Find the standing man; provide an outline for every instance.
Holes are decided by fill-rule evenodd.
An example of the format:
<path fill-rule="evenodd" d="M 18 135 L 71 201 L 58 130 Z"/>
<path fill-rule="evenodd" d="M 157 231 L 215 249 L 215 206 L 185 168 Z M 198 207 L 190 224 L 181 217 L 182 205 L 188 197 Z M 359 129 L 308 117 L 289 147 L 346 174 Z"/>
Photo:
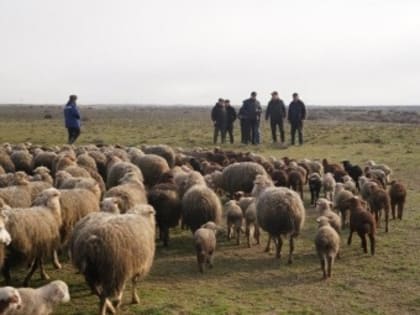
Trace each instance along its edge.
<path fill-rule="evenodd" d="M 285 139 L 284 134 L 284 119 L 286 116 L 286 110 L 284 102 L 278 97 L 278 92 L 275 91 L 271 93 L 272 97 L 268 104 L 266 111 L 266 115 L 265 117 L 267 121 L 270 117 L 270 123 L 272 135 L 272 139 L 273 143 L 277 143 L 277 126 L 278 126 L 280 133 L 281 142 L 284 143 Z"/>
<path fill-rule="evenodd" d="M 233 128 L 234 121 L 236 120 L 237 116 L 235 109 L 231 106 L 230 101 L 231 100 L 225 100 L 225 105 L 227 116 L 227 129 L 226 129 L 229 136 L 230 142 L 232 144 L 234 143 Z"/>
<path fill-rule="evenodd" d="M 214 134 L 213 141 L 216 145 L 219 132 L 220 132 L 221 136 L 221 143 L 224 144 L 225 142 L 226 135 L 227 119 L 227 114 L 225 106 L 224 101 L 221 97 L 216 104 L 213 108 L 211 114 L 211 118 L 213 122 L 214 126 Z"/>
<path fill-rule="evenodd" d="M 252 144 L 260 144 L 259 123 L 262 110 L 260 103 L 256 98 L 258 93 L 252 91 L 251 97 L 243 102 L 244 112 L 246 119 L 246 133 L 251 138 L 246 140 L 245 142 L 247 145 L 249 140 L 250 140 Z"/>
<path fill-rule="evenodd" d="M 299 144 L 302 145 L 303 143 L 303 122 L 306 117 L 306 110 L 305 105 L 299 98 L 298 92 L 293 94 L 293 99 L 289 106 L 288 113 L 288 119 L 291 126 L 291 145 L 295 145 L 295 136 L 297 130 L 298 132 L 299 140 Z"/>
<path fill-rule="evenodd" d="M 77 96 L 75 95 L 70 95 L 69 100 L 65 106 L 64 109 L 65 127 L 67 128 L 68 132 L 68 144 L 73 144 L 79 136 L 80 134 L 80 114 L 76 104 Z"/>

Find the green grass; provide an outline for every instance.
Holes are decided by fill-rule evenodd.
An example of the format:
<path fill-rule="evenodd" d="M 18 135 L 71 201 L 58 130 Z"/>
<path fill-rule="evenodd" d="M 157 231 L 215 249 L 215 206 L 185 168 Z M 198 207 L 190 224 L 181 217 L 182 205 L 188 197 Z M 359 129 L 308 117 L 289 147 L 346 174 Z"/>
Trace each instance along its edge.
<path fill-rule="evenodd" d="M 294 264 L 286 265 L 288 245 L 284 246 L 282 260 L 276 260 L 272 254 L 263 253 L 263 245 L 248 249 L 245 244 L 238 246 L 226 240 L 223 232 L 219 236 L 214 269 L 206 271 L 204 275 L 198 273 L 190 232 L 177 229 L 173 232 L 169 249 L 165 249 L 158 243 L 154 265 L 150 274 L 139 286 L 140 305 L 128 305 L 129 294 L 127 290 L 120 314 L 420 314 L 420 308 L 420 262 L 420 214 L 417 209 L 420 199 L 419 169 L 420 151 L 419 128 L 415 125 L 376 123 L 317 121 L 307 121 L 305 128 L 305 146 L 280 149 L 270 144 L 268 125 L 263 123 L 263 134 L 264 144 L 258 146 L 224 145 L 228 149 L 258 152 L 267 156 L 302 158 L 326 158 L 338 162 L 346 158 L 361 165 L 369 159 L 389 164 L 395 171 L 394 178 L 402 178 L 409 188 L 408 201 L 403 221 L 391 221 L 389 234 L 385 234 L 382 226 L 378 231 L 377 254 L 373 257 L 362 254 L 358 237 L 354 236 L 352 246 L 345 245 L 348 230 L 342 233 L 342 258 L 335 263 L 333 279 L 322 281 L 319 263 L 314 250 L 313 240 L 316 229 L 316 211 L 308 206 L 309 193 L 305 191 L 307 218 L 303 232 L 296 243 Z M 117 143 L 131 145 L 166 143 L 176 147 L 211 147 L 212 133 L 208 110 L 202 109 L 132 109 L 128 110 L 81 108 L 86 118 L 79 143 Z M 62 125 L 61 108 L 29 108 L 15 111 L 0 110 L 0 142 L 16 143 L 26 141 L 48 145 L 63 144 L 66 136 Z M 63 270 L 56 271 L 48 264 L 48 270 L 53 279 L 60 278 L 69 283 L 73 302 L 59 307 L 56 314 L 96 314 L 98 309 L 98 299 L 90 294 L 82 277 L 76 273 L 69 263 L 65 261 Z M 16 286 L 22 279 L 24 270 L 14 272 Z M 37 273 L 33 278 L 32 286 L 43 284 Z M 53 119 L 42 119 L 46 111 L 53 114 Z M 236 129 L 236 140 L 240 136 Z"/>

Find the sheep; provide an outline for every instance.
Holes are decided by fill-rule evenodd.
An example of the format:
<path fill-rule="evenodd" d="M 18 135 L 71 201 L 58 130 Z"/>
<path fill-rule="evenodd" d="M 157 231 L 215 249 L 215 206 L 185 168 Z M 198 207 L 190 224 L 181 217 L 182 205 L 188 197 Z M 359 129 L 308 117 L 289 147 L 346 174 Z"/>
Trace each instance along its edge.
<path fill-rule="evenodd" d="M 347 173 L 344 168 L 340 165 L 339 164 L 329 163 L 327 159 L 323 158 L 322 162 L 324 169 L 324 174 L 327 173 L 332 173 L 336 182 L 342 182 L 342 177 L 345 175 L 347 175 Z"/>
<path fill-rule="evenodd" d="M 95 159 L 87 153 L 83 153 L 79 155 L 78 154 L 76 161 L 77 165 L 78 165 L 86 169 L 98 170 L 97 169 L 97 167 Z"/>
<path fill-rule="evenodd" d="M 250 249 L 251 245 L 251 240 L 253 237 L 258 245 L 260 242 L 260 232 L 259 225 L 257 221 L 256 204 L 254 200 L 247 208 L 244 215 L 246 227 L 245 233 L 247 238 L 247 244 Z"/>
<path fill-rule="evenodd" d="M 381 210 L 384 209 L 385 215 L 385 232 L 388 232 L 389 215 L 390 209 L 391 211 L 390 199 L 388 194 L 385 190 L 378 186 L 374 185 L 371 190 L 368 200 L 367 199 L 371 212 L 375 215 L 376 226 L 379 227 L 379 222 L 381 214 Z"/>
<path fill-rule="evenodd" d="M 209 268 L 213 268 L 213 261 L 214 253 L 216 249 L 217 241 L 216 239 L 217 225 L 213 222 L 210 221 L 205 224 L 195 231 L 194 235 L 195 247 L 197 258 L 198 267 L 200 272 L 203 273 L 205 264 L 209 265 Z"/>
<path fill-rule="evenodd" d="M 269 187 L 262 191 L 259 195 L 256 200 L 257 219 L 260 227 L 269 233 L 270 238 L 272 238 L 276 245 L 276 257 L 280 259 L 280 255 L 282 244 L 282 240 L 281 236 L 289 236 L 289 243 L 290 247 L 288 263 L 292 264 L 292 256 L 294 248 L 294 238 L 298 236 L 304 224 L 305 216 L 305 209 L 301 199 L 297 193 L 287 188 L 281 187 Z M 266 247 L 269 249 L 269 242 Z"/>
<path fill-rule="evenodd" d="M 244 193 L 241 191 L 234 193 L 234 198 L 238 203 L 243 213 L 244 214 L 251 203 L 255 201 L 255 198 L 253 197 L 246 197 Z"/>
<path fill-rule="evenodd" d="M 91 289 L 100 298 L 100 314 L 105 315 L 108 309 L 114 314 L 121 303 L 123 293 L 127 280 L 132 280 L 132 289 L 131 293 L 132 303 L 140 303 L 136 290 L 137 282 L 149 273 L 154 259 L 155 251 L 155 221 L 154 217 L 155 211 L 151 205 L 139 205 L 124 214 L 97 213 L 94 218 L 103 218 L 98 220 L 87 217 L 77 224 L 70 240 L 70 248 L 73 265 L 83 274 L 87 283 Z M 117 298 L 115 308 L 109 300 L 112 296 Z"/>
<path fill-rule="evenodd" d="M 314 206 L 316 202 L 319 198 L 320 193 L 322 185 L 322 179 L 320 174 L 318 173 L 311 173 L 308 177 L 308 181 L 310 193 L 311 193 L 311 202 L 310 204 Z"/>
<path fill-rule="evenodd" d="M 138 158 L 135 165 L 140 169 L 144 177 L 144 183 L 147 187 L 151 187 L 157 183 L 159 179 L 164 173 L 169 171 L 170 169 L 165 159 L 157 155 L 153 154 L 147 154 L 139 158 Z"/>
<path fill-rule="evenodd" d="M 308 174 L 315 173 L 322 174 L 324 173 L 324 169 L 322 164 L 320 161 L 314 160 L 304 159 L 298 162 L 299 165 L 305 165 L 306 168 L 308 172 Z"/>
<path fill-rule="evenodd" d="M 289 177 L 288 180 L 289 184 L 289 188 L 293 189 L 294 191 L 299 192 L 301 198 L 303 201 L 304 196 L 303 195 L 303 186 L 305 181 L 305 177 L 302 174 L 302 173 L 295 169 L 290 169 L 288 172 Z"/>
<path fill-rule="evenodd" d="M 285 170 L 281 169 L 274 169 L 270 175 L 276 187 L 289 187 L 289 176 Z"/>
<path fill-rule="evenodd" d="M 142 146 L 142 149 L 144 153 L 149 154 L 154 154 L 160 156 L 166 160 L 169 167 L 172 168 L 175 166 L 175 153 L 173 149 L 170 146 L 161 144 L 159 145 L 148 145 Z"/>
<path fill-rule="evenodd" d="M 392 181 L 391 184 L 389 191 L 389 195 L 391 204 L 392 216 L 394 220 L 395 218 L 395 211 L 397 207 L 397 215 L 398 219 L 402 219 L 403 212 L 406 199 L 407 191 L 405 186 L 403 183 L 396 181 Z"/>
<path fill-rule="evenodd" d="M 185 172 L 183 171 L 178 171 L 180 172 L 175 172 L 174 177 L 175 184 L 178 186 L 178 189 L 180 197 L 182 198 L 188 190 L 192 187 L 196 185 L 201 185 L 205 186 L 207 185 L 205 180 L 203 176 L 198 172 L 194 171 Z"/>
<path fill-rule="evenodd" d="M 0 314 L 5 315 L 10 314 L 15 311 L 21 308 L 22 306 L 22 299 L 17 289 L 9 286 L 7 287 L 1 287 L 0 290 Z"/>
<path fill-rule="evenodd" d="M 385 175 L 385 182 L 386 184 L 390 183 L 390 177 L 392 174 L 393 173 L 391 168 L 388 165 L 384 164 L 377 164 L 372 160 L 366 162 L 366 164 L 369 169 L 374 170 L 381 170 Z"/>
<path fill-rule="evenodd" d="M 70 295 L 68 285 L 63 281 L 59 280 L 55 280 L 44 286 L 35 289 L 31 288 L 19 288 L 17 290 L 21 298 L 21 307 L 6 312 L 5 315 L 25 315 L 29 314 L 34 315 L 48 315 L 52 314 L 57 305 L 61 303 L 65 303 L 70 301 Z"/>
<path fill-rule="evenodd" d="M 119 198 L 119 207 L 122 213 L 124 213 L 129 209 L 133 207 L 138 204 L 148 204 L 147 195 L 143 184 L 138 177 L 138 174 L 134 172 L 128 172 L 121 178 L 118 186 L 115 186 L 108 190 L 104 195 L 104 197 L 115 197 Z"/>
<path fill-rule="evenodd" d="M 156 219 L 160 234 L 160 238 L 163 242 L 163 246 L 167 247 L 169 240 L 169 228 L 178 226 L 181 215 L 181 199 L 176 185 L 175 185 L 172 173 L 168 172 L 161 180 L 161 182 L 154 186 L 148 193 L 147 198 L 149 202 L 154 208 L 156 212 Z"/>
<path fill-rule="evenodd" d="M 7 219 L 8 218 L 1 214 L 3 210 L 6 210 L 11 208 L 6 205 L 5 205 L 1 198 L 0 201 L 0 268 L 2 268 L 6 257 L 6 246 L 10 244 L 11 242 L 11 237 L 9 233 L 6 228 Z"/>
<path fill-rule="evenodd" d="M 240 207 L 235 200 L 229 200 L 224 206 L 224 213 L 226 213 L 227 221 L 227 237 L 229 241 L 232 237 L 233 232 L 234 233 L 236 237 L 236 244 L 240 246 L 240 234 L 242 229 L 243 215 L 242 209 Z"/>
<path fill-rule="evenodd" d="M 212 221 L 219 225 L 221 219 L 222 209 L 221 202 L 213 190 L 203 185 L 195 185 L 189 189 L 182 198 L 182 212 L 183 224 L 191 229 L 193 233 L 202 225 L 209 221 Z"/>
<path fill-rule="evenodd" d="M 43 166 L 38 166 L 40 167 L 36 167 L 33 171 L 33 175 L 31 179 L 31 181 L 43 181 L 48 183 L 52 185 L 54 180 L 50 174 L 51 172 L 48 168 Z"/>
<path fill-rule="evenodd" d="M 341 233 L 341 228 L 342 224 L 340 216 L 336 214 L 336 213 L 332 211 L 332 206 L 333 206 L 332 202 L 326 199 L 322 198 L 321 198 L 317 201 L 316 208 L 319 213 L 319 216 L 326 217 L 329 221 L 329 223 L 334 230 L 339 234 Z"/>
<path fill-rule="evenodd" d="M 89 156 L 93 158 L 97 167 L 97 169 L 103 180 L 106 182 L 107 172 L 107 168 L 106 166 L 107 162 L 107 158 L 104 153 L 101 152 L 97 150 L 90 150 L 92 151 L 88 151 Z"/>
<path fill-rule="evenodd" d="M 336 182 L 332 173 L 331 173 L 328 172 L 323 175 L 322 182 L 324 193 L 324 197 L 331 201 L 334 199 L 334 195 Z"/>
<path fill-rule="evenodd" d="M 25 149 L 26 150 L 17 150 L 13 151 L 10 157 L 12 161 L 15 166 L 15 170 L 18 171 L 23 171 L 27 173 L 28 175 L 33 173 L 32 172 L 32 160 L 33 158 L 31 154 Z"/>
<path fill-rule="evenodd" d="M 0 188 L 3 188 L 12 185 L 14 181 L 15 177 L 15 173 L 5 173 L 0 175 Z"/>
<path fill-rule="evenodd" d="M 100 211 L 103 212 L 117 214 L 121 213 L 121 212 L 118 205 L 119 203 L 119 199 L 116 197 L 107 197 L 102 200 L 100 204 Z"/>
<path fill-rule="evenodd" d="M 0 164 L 0 175 L 6 174 L 6 172 L 2 166 Z"/>
<path fill-rule="evenodd" d="M 0 196 L 7 204 L 13 208 L 18 208 L 23 207 L 21 208 L 29 207 L 32 202 L 31 190 L 27 176 L 24 172 L 19 171 L 15 173 L 13 180 L 10 184 L 12 184 L 11 186 L 0 188 Z"/>
<path fill-rule="evenodd" d="M 142 182 L 144 181 L 142 172 L 141 171 L 137 166 L 129 162 L 124 162 L 120 160 L 111 165 L 109 168 L 107 175 L 106 187 L 109 189 L 113 187 L 118 185 L 120 180 L 124 177 L 124 175 L 130 172 L 136 174 L 138 179 Z"/>
<path fill-rule="evenodd" d="M 377 182 L 374 181 L 364 176 L 361 176 L 359 179 L 360 194 L 361 196 L 364 200 L 368 200 L 370 194 L 373 186 L 377 186 L 378 185 Z"/>
<path fill-rule="evenodd" d="M 54 160 L 56 160 L 57 156 L 58 155 L 54 152 L 48 151 L 42 151 L 44 150 L 38 148 L 34 150 L 32 162 L 32 169 L 36 169 L 38 167 L 42 166 L 46 167 L 51 170 L 53 169 Z"/>
<path fill-rule="evenodd" d="M 372 214 L 366 210 L 363 206 L 362 201 L 357 197 L 353 197 L 347 201 L 347 206 L 350 210 L 350 231 L 347 244 L 351 246 L 352 238 L 352 233 L 357 232 L 361 240 L 361 242 L 364 253 L 367 253 L 367 248 L 366 233 L 368 236 L 370 241 L 370 245 L 371 255 L 375 255 L 375 239 L 376 227 L 375 220 Z"/>
<path fill-rule="evenodd" d="M 346 171 L 356 184 L 356 185 L 359 190 L 358 181 L 359 177 L 363 175 L 363 171 L 361 167 L 358 165 L 352 165 L 350 161 L 346 160 L 345 159 L 342 163 L 345 171 Z"/>
<path fill-rule="evenodd" d="M 32 264 L 31 269 L 25 278 L 24 283 L 26 287 L 32 275 L 39 266 L 42 280 L 49 278 L 44 269 L 43 262 L 45 258 L 51 255 L 59 247 L 60 241 L 60 236 L 59 229 L 62 223 L 60 201 L 59 202 L 60 192 L 54 188 L 49 188 L 41 193 L 34 202 L 32 207 L 28 208 L 14 208 L 3 212 L 7 219 L 6 228 L 10 235 L 12 240 L 8 248 L 8 253 L 2 271 L 7 284 L 11 281 L 10 271 L 11 267 L 23 262 Z M 60 266 L 58 261 L 53 261 L 56 267 Z"/>
<path fill-rule="evenodd" d="M 224 168 L 222 175 L 221 188 L 232 196 L 234 192 L 239 191 L 243 191 L 247 193 L 251 192 L 253 188 L 253 183 L 257 175 L 268 175 L 264 168 L 260 165 L 254 162 L 240 162 L 238 163 L 234 163 Z"/>
<path fill-rule="evenodd" d="M 332 269 L 334 262 L 336 256 L 338 256 L 340 245 L 340 237 L 336 230 L 331 226 L 328 218 L 324 216 L 320 216 L 317 220 L 319 224 L 317 233 L 315 239 L 315 243 L 317 254 L 320 260 L 321 265 L 321 269 L 323 273 L 323 279 L 325 280 L 331 277 L 332 273 Z"/>
<path fill-rule="evenodd" d="M 15 166 L 12 160 L 11 159 L 9 154 L 2 150 L 0 150 L 0 165 L 6 172 L 7 173 L 14 173 L 15 171 Z"/>
<path fill-rule="evenodd" d="M 342 183 L 337 183 L 336 186 L 336 192 L 334 198 L 334 208 L 338 210 L 338 211 L 341 215 L 342 227 L 347 226 L 348 222 L 347 221 L 347 215 L 348 209 L 347 204 L 347 200 L 351 199 L 354 196 L 352 192 L 349 191 L 344 189 L 344 184 Z"/>
<path fill-rule="evenodd" d="M 344 175 L 346 176 L 343 176 L 343 180 L 344 188 L 349 191 L 350 191 L 354 194 L 356 194 L 358 193 L 358 189 L 356 184 L 352 178 L 352 177 L 348 175 Z"/>

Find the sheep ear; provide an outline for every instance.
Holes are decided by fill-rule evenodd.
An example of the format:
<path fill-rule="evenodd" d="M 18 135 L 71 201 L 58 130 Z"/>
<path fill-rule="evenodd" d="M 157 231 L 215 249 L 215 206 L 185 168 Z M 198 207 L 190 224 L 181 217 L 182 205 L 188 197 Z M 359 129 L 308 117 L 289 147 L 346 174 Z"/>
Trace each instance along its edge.
<path fill-rule="evenodd" d="M 321 217 L 318 217 L 316 220 L 316 222 L 319 222 L 317 223 L 321 222 Z"/>

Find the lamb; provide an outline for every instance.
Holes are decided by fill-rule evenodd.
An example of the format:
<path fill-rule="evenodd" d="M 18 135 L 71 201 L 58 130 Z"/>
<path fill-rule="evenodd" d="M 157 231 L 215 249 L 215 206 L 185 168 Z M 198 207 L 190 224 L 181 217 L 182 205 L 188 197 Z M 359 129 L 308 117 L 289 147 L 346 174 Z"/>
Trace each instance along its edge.
<path fill-rule="evenodd" d="M 169 171 L 170 169 L 165 159 L 157 155 L 153 154 L 147 154 L 139 158 L 138 158 L 135 165 L 140 169 L 144 177 L 144 183 L 147 187 L 151 187 L 155 185 L 163 174 Z"/>
<path fill-rule="evenodd" d="M 218 224 L 220 223 L 222 212 L 221 202 L 213 190 L 203 185 L 195 185 L 189 189 L 182 198 L 182 212 L 183 224 L 191 229 L 193 233 L 201 226 L 207 222 L 212 221 Z"/>
<path fill-rule="evenodd" d="M 134 206 L 138 204 L 147 204 L 147 195 L 143 184 L 140 180 L 137 173 L 131 172 L 127 172 L 124 176 L 120 181 L 118 186 L 115 186 L 108 190 L 104 195 L 104 197 L 119 197 L 119 207 L 122 213 L 124 213 Z"/>
<path fill-rule="evenodd" d="M 346 160 L 345 159 L 342 163 L 345 171 L 346 171 L 356 184 L 358 189 L 359 189 L 358 182 L 359 177 L 363 175 L 363 171 L 361 167 L 358 165 L 352 165 L 350 161 Z"/>
<path fill-rule="evenodd" d="M 11 314 L 12 312 L 17 310 L 21 308 L 22 304 L 22 300 L 18 290 L 12 287 L 1 287 L 0 290 L 0 314 L 4 315 Z"/>
<path fill-rule="evenodd" d="M 331 173 L 328 172 L 323 175 L 322 181 L 324 193 L 325 198 L 326 198 L 331 201 L 334 199 L 335 188 L 336 182 L 332 173 Z"/>
<path fill-rule="evenodd" d="M 8 310 L 4 315 L 25 315 L 29 314 L 34 315 L 47 315 L 52 314 L 57 305 L 61 303 L 65 303 L 70 301 L 70 295 L 68 287 L 64 281 L 58 280 L 50 282 L 49 284 L 35 289 L 31 288 L 19 288 L 17 290 L 21 298 L 21 307 Z"/>
<path fill-rule="evenodd" d="M 14 150 L 10 156 L 10 157 L 12 161 L 15 166 L 15 170 L 18 171 L 23 171 L 27 173 L 28 175 L 32 174 L 32 160 L 33 158 L 31 154 L 25 149 L 26 150 Z"/>
<path fill-rule="evenodd" d="M 406 199 L 407 191 L 405 186 L 403 183 L 396 181 L 391 181 L 391 186 L 389 190 L 389 195 L 391 204 L 392 214 L 393 219 L 395 219 L 395 211 L 397 207 L 397 215 L 398 219 L 402 219 L 403 212 Z"/>
<path fill-rule="evenodd" d="M 370 194 L 373 186 L 378 185 L 375 181 L 373 181 L 368 178 L 364 176 L 361 176 L 359 179 L 360 194 L 361 196 L 364 200 L 368 200 Z"/>
<path fill-rule="evenodd" d="M 167 247 L 169 240 L 169 228 L 178 226 L 181 215 L 181 199 L 176 185 L 175 185 L 173 176 L 171 172 L 167 172 L 160 182 L 151 189 L 148 193 L 147 198 L 149 202 L 154 208 L 156 212 L 156 219 L 160 234 L 160 238 L 163 242 L 163 246 Z"/>
<path fill-rule="evenodd" d="M 11 267 L 21 263 L 32 264 L 31 269 L 25 278 L 24 283 L 26 287 L 32 275 L 39 266 L 42 280 L 49 278 L 44 269 L 43 262 L 45 258 L 50 256 L 60 246 L 60 236 L 59 229 L 62 223 L 60 201 L 59 202 L 60 192 L 53 187 L 42 192 L 35 200 L 32 207 L 28 208 L 16 208 L 2 211 L 7 219 L 6 226 L 7 230 L 10 234 L 12 240 L 8 248 L 8 253 L 2 271 L 7 284 L 11 281 L 10 271 Z M 54 264 L 59 267 L 58 261 L 54 261 Z"/>
<path fill-rule="evenodd" d="M 227 219 L 227 237 L 229 241 L 233 235 L 231 234 L 235 234 L 236 238 L 236 244 L 240 246 L 240 234 L 242 229 L 243 215 L 242 209 L 240 207 L 235 200 L 229 200 L 224 206 L 224 213 L 226 213 Z"/>
<path fill-rule="evenodd" d="M 154 208 L 149 205 L 138 205 L 125 214 L 98 213 L 92 217 L 97 218 L 103 218 L 98 220 L 87 217 L 77 224 L 70 240 L 70 248 L 73 265 L 83 274 L 87 283 L 91 289 L 100 298 L 100 314 L 105 315 L 108 309 L 114 314 L 121 303 L 123 293 L 127 280 L 131 280 L 132 284 L 131 294 L 133 303 L 140 303 L 136 290 L 137 282 L 148 274 L 152 266 L 155 252 L 155 229 Z M 116 296 L 116 306 L 114 307 L 109 299 Z"/>
<path fill-rule="evenodd" d="M 255 201 L 250 204 L 246 210 L 244 215 L 246 227 L 245 233 L 247 237 L 247 244 L 250 249 L 251 245 L 251 240 L 253 237 L 258 245 L 260 242 L 260 232 L 259 225 L 257 221 L 256 205 Z"/>
<path fill-rule="evenodd" d="M 216 249 L 217 240 L 216 239 L 217 225 L 213 222 L 210 221 L 205 224 L 195 231 L 194 236 L 198 267 L 200 272 L 203 273 L 205 264 L 207 264 L 211 269 L 213 266 L 213 256 Z"/>
<path fill-rule="evenodd" d="M 305 216 L 305 209 L 301 199 L 297 193 L 287 188 L 279 187 L 269 187 L 264 190 L 258 195 L 256 201 L 257 219 L 261 228 L 269 233 L 270 238 L 274 239 L 276 246 L 276 257 L 280 259 L 280 255 L 282 244 L 282 236 L 289 236 L 290 247 L 288 263 L 292 264 L 292 256 L 294 248 L 294 238 L 298 236 L 304 224 Z M 269 244 L 268 242 L 267 248 L 269 248 Z"/>
<path fill-rule="evenodd" d="M 390 199 L 387 192 L 383 189 L 376 185 L 374 185 L 369 196 L 368 201 L 371 212 L 373 212 L 375 217 L 376 226 L 379 227 L 379 221 L 381 214 L 382 209 L 384 209 L 385 215 L 385 232 L 388 232 L 389 214 L 391 207 L 390 203 Z"/>
<path fill-rule="evenodd" d="M 342 225 L 340 216 L 336 214 L 336 213 L 332 211 L 332 202 L 326 199 L 322 198 L 317 201 L 317 202 L 316 206 L 319 213 L 319 216 L 325 217 L 327 218 L 329 223 L 334 230 L 339 234 L 341 233 L 341 225 Z"/>
<path fill-rule="evenodd" d="M 311 205 L 315 206 L 316 201 L 320 198 L 319 197 L 322 185 L 322 179 L 319 173 L 311 173 L 308 178 L 308 182 L 311 195 Z"/>
<path fill-rule="evenodd" d="M 367 253 L 367 246 L 366 233 L 368 236 L 370 241 L 370 245 L 371 255 L 375 255 L 375 239 L 376 227 L 375 220 L 372 214 L 365 209 L 362 204 L 362 200 L 357 197 L 353 197 L 347 201 L 347 206 L 350 210 L 350 231 L 348 239 L 348 245 L 351 245 L 352 235 L 355 231 L 359 235 L 364 253 Z"/>
<path fill-rule="evenodd" d="M 253 197 L 246 197 L 244 193 L 241 191 L 234 193 L 234 198 L 237 202 L 241 209 L 244 214 L 251 203 L 255 201 L 255 198 Z"/>
<path fill-rule="evenodd" d="M 175 166 L 175 153 L 173 149 L 170 146 L 161 144 L 159 145 L 148 145 L 142 146 L 142 149 L 144 153 L 148 154 L 152 154 L 160 156 L 166 160 L 169 167 L 172 168 Z"/>
<path fill-rule="evenodd" d="M 336 192 L 334 198 L 334 208 L 338 210 L 341 215 L 342 227 L 347 226 L 348 222 L 347 221 L 347 215 L 348 209 L 347 204 L 347 200 L 351 199 L 354 195 L 349 191 L 344 188 L 344 184 L 342 183 L 337 183 L 336 186 Z"/>
<path fill-rule="evenodd" d="M 340 237 L 336 230 L 331 226 L 328 218 L 324 216 L 320 216 L 317 220 L 319 224 L 317 233 L 315 239 L 315 244 L 317 253 L 320 260 L 321 265 L 321 269 L 323 273 L 323 279 L 325 280 L 331 277 L 332 273 L 332 269 L 335 259 L 338 255 L 340 246 Z"/>

